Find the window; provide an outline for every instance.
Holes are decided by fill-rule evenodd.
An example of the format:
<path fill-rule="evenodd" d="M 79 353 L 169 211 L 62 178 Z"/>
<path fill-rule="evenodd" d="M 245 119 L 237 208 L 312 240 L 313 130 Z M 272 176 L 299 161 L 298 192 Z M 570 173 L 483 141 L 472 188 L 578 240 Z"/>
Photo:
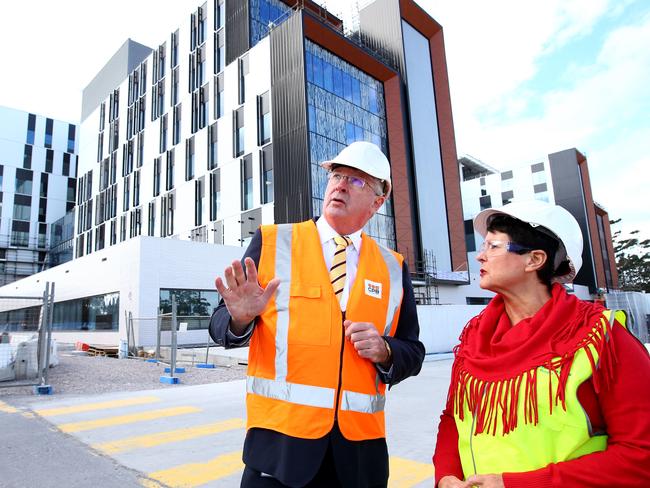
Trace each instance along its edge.
<path fill-rule="evenodd" d="M 159 157 L 154 159 L 153 172 L 153 196 L 157 196 L 160 194 L 161 178 L 161 157 Z"/>
<path fill-rule="evenodd" d="M 207 84 L 201 88 L 199 94 L 199 130 L 205 127 L 209 118 L 208 114 L 209 100 L 209 85 Z"/>
<path fill-rule="evenodd" d="M 105 226 L 106 225 L 102 224 L 95 229 L 95 251 L 102 250 L 105 246 Z"/>
<path fill-rule="evenodd" d="M 246 77 L 249 72 L 249 66 L 248 55 L 243 55 L 238 61 L 238 103 L 241 104 L 245 103 L 246 83 Z"/>
<path fill-rule="evenodd" d="M 220 171 L 216 170 L 210 174 L 210 220 L 213 221 L 217 220 L 219 214 L 220 204 Z"/>
<path fill-rule="evenodd" d="M 40 197 L 39 202 L 38 223 L 44 223 L 46 222 L 47 210 L 47 199 L 45 198 L 41 198 Z"/>
<path fill-rule="evenodd" d="M 136 208 L 131 211 L 129 215 L 130 223 L 130 230 L 129 237 L 132 238 L 141 235 L 141 208 Z"/>
<path fill-rule="evenodd" d="M 223 116 L 225 104 L 224 89 L 223 73 L 222 73 L 215 77 L 214 83 L 215 97 L 214 108 L 215 120 Z"/>
<path fill-rule="evenodd" d="M 127 211 L 130 207 L 130 176 L 125 176 L 123 179 L 123 211 Z"/>
<path fill-rule="evenodd" d="M 513 178 L 513 171 L 509 170 L 502 173 L 501 174 L 501 181 L 511 179 Z"/>
<path fill-rule="evenodd" d="M 32 145 L 34 144 L 35 136 L 35 132 L 36 116 L 33 114 L 29 114 L 28 117 L 28 125 L 27 132 L 26 143 Z"/>
<path fill-rule="evenodd" d="M 162 153 L 167 150 L 167 135 L 168 125 L 167 114 L 160 118 L 160 133 L 159 148 L 159 152 Z"/>
<path fill-rule="evenodd" d="M 226 55 L 225 50 L 225 34 L 224 30 L 220 30 L 215 36 L 215 51 L 214 58 L 215 73 L 220 73 L 224 70 L 225 66 L 225 59 Z"/>
<path fill-rule="evenodd" d="M 270 97 L 269 92 L 267 92 L 258 97 L 258 145 L 263 145 L 269 142 L 271 138 L 271 124 L 270 101 Z"/>
<path fill-rule="evenodd" d="M 127 219 L 127 215 L 125 214 L 120 217 L 120 242 L 122 242 L 126 240 Z"/>
<path fill-rule="evenodd" d="M 175 205 L 174 192 L 162 196 L 161 201 L 161 237 L 165 237 L 173 235 L 174 229 L 174 215 Z"/>
<path fill-rule="evenodd" d="M 166 190 L 171 190 L 174 186 L 174 149 L 172 149 L 166 153 L 166 187 L 165 185 Z"/>
<path fill-rule="evenodd" d="M 220 29 L 224 26 L 225 18 L 225 0 L 215 0 L 215 31 Z"/>
<path fill-rule="evenodd" d="M 32 191 L 32 187 L 33 175 L 32 171 L 18 168 L 16 170 L 15 192 L 18 194 L 29 195 L 31 196 Z"/>
<path fill-rule="evenodd" d="M 133 140 L 129 140 L 128 142 L 124 144 L 123 149 L 123 161 L 122 176 L 125 176 L 131 173 L 133 169 Z"/>
<path fill-rule="evenodd" d="M 233 157 L 237 157 L 242 155 L 244 151 L 244 116 L 243 107 L 241 107 L 233 112 L 234 142 L 233 153 Z"/>
<path fill-rule="evenodd" d="M 3 165 L 2 165 L 0 165 L 0 196 L 2 193 L 1 194 L 2 190 L 3 179 L 4 167 Z"/>
<path fill-rule="evenodd" d="M 155 200 L 148 203 L 148 235 L 150 236 L 154 236 L 155 234 L 155 211 L 156 213 L 155 204 L 156 204 Z"/>
<path fill-rule="evenodd" d="M 241 206 L 242 210 L 250 210 L 253 206 L 253 186 L 252 163 L 252 156 L 250 154 L 241 159 L 241 189 L 242 197 Z"/>
<path fill-rule="evenodd" d="M 67 187 L 67 201 L 70 202 L 74 202 L 75 200 L 76 186 L 76 179 L 72 178 L 68 178 Z"/>
<path fill-rule="evenodd" d="M 265 204 L 273 201 L 274 190 L 273 181 L 273 163 L 272 146 L 268 145 L 260 151 L 261 195 L 261 202 Z"/>
<path fill-rule="evenodd" d="M 48 185 L 49 175 L 46 173 L 41 173 L 40 178 L 40 197 L 47 198 L 48 189 Z"/>
<path fill-rule="evenodd" d="M 53 172 L 53 165 L 54 151 L 50 149 L 49 148 L 46 152 L 45 170 L 48 174 Z"/>
<path fill-rule="evenodd" d="M 540 183 L 542 184 L 538 184 L 534 185 L 533 190 L 534 188 L 534 193 L 540 193 L 545 192 L 548 190 L 547 185 L 546 183 Z"/>
<path fill-rule="evenodd" d="M 502 196 L 501 194 L 503 205 L 505 205 L 511 202 L 511 201 L 514 197 L 514 192 L 511 190 L 503 192 L 502 191 Z"/>
<path fill-rule="evenodd" d="M 116 244 L 117 242 L 117 223 L 116 219 L 112 219 L 110 223 L 110 244 L 111 246 Z"/>
<path fill-rule="evenodd" d="M 178 63 L 178 44 L 179 30 L 177 30 L 171 34 L 171 47 L 170 45 L 171 51 L 171 68 L 176 67 Z"/>
<path fill-rule="evenodd" d="M 76 129 L 75 125 L 69 124 L 68 130 L 67 149 L 68 152 L 73 153 L 75 148 L 75 135 Z"/>
<path fill-rule="evenodd" d="M 544 163 L 542 162 L 540 163 L 536 163 L 531 165 L 531 171 L 532 173 L 543 172 L 544 170 Z"/>
<path fill-rule="evenodd" d="M 171 101 L 172 107 L 178 103 L 179 81 L 179 69 L 177 68 L 172 71 L 171 84 L 172 91 L 171 94 Z"/>
<path fill-rule="evenodd" d="M 163 313 L 171 313 L 172 295 L 177 305 L 177 315 L 187 317 L 188 330 L 208 329 L 211 315 L 217 307 L 220 298 L 218 293 L 214 290 L 188 289 L 160 289 L 160 296 L 159 307 Z"/>
<path fill-rule="evenodd" d="M 133 206 L 136 207 L 140 205 L 140 170 L 133 172 Z"/>
<path fill-rule="evenodd" d="M 137 167 L 140 168 L 144 163 L 144 132 L 142 132 L 138 134 L 137 139 Z"/>
<path fill-rule="evenodd" d="M 23 166 L 24 169 L 31 169 L 32 165 L 32 160 L 33 146 L 29 145 L 25 145 L 24 151 Z"/>
<path fill-rule="evenodd" d="M 181 119 L 182 121 L 181 114 L 182 116 L 181 108 L 181 104 L 179 104 L 173 108 L 173 145 L 180 143 L 181 133 Z"/>
<path fill-rule="evenodd" d="M 29 243 L 29 232 L 30 224 L 28 221 L 24 221 L 14 220 L 12 223 L 11 245 L 23 247 L 28 247 Z"/>
<path fill-rule="evenodd" d="M 99 124 L 99 131 L 103 131 L 105 127 L 105 113 L 106 105 L 104 101 L 100 106 L 100 114 L 99 119 L 100 117 Z"/>
<path fill-rule="evenodd" d="M 195 158 L 194 137 L 192 137 L 186 140 L 185 156 L 185 180 L 187 181 L 191 180 L 194 176 L 194 162 Z"/>
<path fill-rule="evenodd" d="M 45 147 L 48 148 L 52 148 L 52 140 L 53 124 L 53 120 L 49 118 L 46 119 L 45 141 Z"/>
<path fill-rule="evenodd" d="M 53 316 L 53 330 L 112 330 L 117 331 L 119 327 L 119 292 L 59 302 L 54 305 Z"/>
<path fill-rule="evenodd" d="M 472 252 L 476 251 L 475 234 L 474 236 L 473 219 L 464 220 L 465 240 L 467 252 Z"/>
<path fill-rule="evenodd" d="M 15 195 L 14 199 L 13 218 L 15 220 L 30 221 L 31 211 L 31 196 L 23 195 Z"/>
<path fill-rule="evenodd" d="M 204 188 L 204 177 L 195 180 L 195 226 L 199 226 L 203 224 L 203 210 Z"/>
<path fill-rule="evenodd" d="M 207 157 L 208 165 L 207 165 L 209 171 L 217 167 L 218 161 L 217 126 L 216 122 L 209 127 L 208 134 L 208 159 Z"/>
<path fill-rule="evenodd" d="M 488 195 L 480 197 L 479 202 L 480 200 L 480 209 L 483 210 L 487 209 L 492 207 L 491 200 L 491 196 Z"/>
<path fill-rule="evenodd" d="M 68 153 L 64 153 L 63 156 L 62 172 L 63 176 L 70 176 L 70 156 L 72 156 Z"/>

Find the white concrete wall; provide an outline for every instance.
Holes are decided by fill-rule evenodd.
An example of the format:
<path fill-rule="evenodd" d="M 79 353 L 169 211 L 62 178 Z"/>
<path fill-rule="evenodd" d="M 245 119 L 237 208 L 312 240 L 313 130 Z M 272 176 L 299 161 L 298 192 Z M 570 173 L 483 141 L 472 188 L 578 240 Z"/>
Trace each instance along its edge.
<path fill-rule="evenodd" d="M 428 306 L 418 306 L 417 310 L 420 329 L 420 339 L 425 346 L 426 354 L 448 352 L 457 344 L 460 333 L 469 320 L 480 312 L 484 308 L 483 306 L 453 305 L 445 305 L 439 306 L 432 305 Z"/>
<path fill-rule="evenodd" d="M 243 248 L 150 237 L 139 237 L 31 276 L 0 288 L 0 296 L 42 296 L 46 282 L 55 283 L 55 302 L 69 300 L 115 292 L 120 293 L 119 318 L 119 330 L 114 332 L 106 331 L 54 331 L 54 338 L 62 342 L 72 342 L 81 341 L 93 344 L 118 345 L 120 339 L 127 338 L 125 314 L 131 312 L 134 318 L 156 318 L 161 288 L 214 289 L 214 279 L 235 259 L 241 259 Z M 136 344 L 155 344 L 155 333 L 156 321 L 137 322 L 138 327 L 142 324 L 142 330 L 136 330 Z M 179 335 L 179 343 L 201 343 L 207 340 L 207 330 L 189 331 L 184 337 Z"/>

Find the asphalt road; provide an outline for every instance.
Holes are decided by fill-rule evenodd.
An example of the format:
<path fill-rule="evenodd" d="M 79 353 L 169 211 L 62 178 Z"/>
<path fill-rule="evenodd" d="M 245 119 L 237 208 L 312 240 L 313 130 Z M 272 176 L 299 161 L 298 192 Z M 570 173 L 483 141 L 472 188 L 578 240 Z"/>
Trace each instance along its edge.
<path fill-rule="evenodd" d="M 7 403 L 0 402 L 0 487 L 113 487 L 161 486 L 180 487 L 238 487 L 242 469 L 241 454 L 245 425 L 244 380 L 153 390 L 70 396 L 3 398 Z M 387 427 L 391 469 L 390 488 L 431 487 L 433 482 L 432 455 L 439 416 L 445 400 L 452 360 L 434 356 L 427 359 L 419 376 L 411 378 L 391 389 L 387 402 Z"/>

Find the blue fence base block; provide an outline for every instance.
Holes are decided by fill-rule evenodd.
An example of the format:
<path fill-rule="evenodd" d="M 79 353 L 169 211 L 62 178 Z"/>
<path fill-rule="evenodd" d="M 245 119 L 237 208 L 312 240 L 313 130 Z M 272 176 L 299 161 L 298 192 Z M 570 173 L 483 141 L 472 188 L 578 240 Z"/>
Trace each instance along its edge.
<path fill-rule="evenodd" d="M 158 360 L 156 359 L 146 359 L 145 362 L 152 363 L 158 363 Z"/>
<path fill-rule="evenodd" d="M 214 369 L 215 367 L 215 365 L 214 364 L 206 363 L 198 363 L 195 365 L 197 368 L 206 369 Z"/>
<path fill-rule="evenodd" d="M 174 371 L 176 373 L 184 373 L 186 372 L 184 367 L 176 367 Z M 171 373 L 171 369 L 170 367 L 166 367 L 164 371 L 166 373 Z"/>
<path fill-rule="evenodd" d="M 53 387 L 50 385 L 36 385 L 38 386 L 34 386 L 34 394 L 43 395 L 49 395 L 53 394 Z"/>
<path fill-rule="evenodd" d="M 180 383 L 180 381 L 178 377 L 165 376 L 161 376 L 160 378 L 160 382 L 162 383 L 171 384 L 176 384 Z"/>

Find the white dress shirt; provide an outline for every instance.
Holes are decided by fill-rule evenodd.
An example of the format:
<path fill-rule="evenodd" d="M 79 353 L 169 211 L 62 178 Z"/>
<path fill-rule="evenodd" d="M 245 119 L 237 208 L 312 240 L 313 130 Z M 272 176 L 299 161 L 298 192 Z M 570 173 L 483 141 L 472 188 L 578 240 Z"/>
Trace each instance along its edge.
<path fill-rule="evenodd" d="M 362 242 L 361 235 L 361 229 L 351 234 L 347 235 L 353 243 L 346 248 L 346 279 L 340 301 L 341 310 L 345 311 L 351 288 L 353 286 L 356 275 L 361 247 Z M 328 223 L 325 218 L 321 216 L 316 222 L 327 270 L 329 271 L 336 248 L 336 244 L 333 239 L 339 235 Z"/>

